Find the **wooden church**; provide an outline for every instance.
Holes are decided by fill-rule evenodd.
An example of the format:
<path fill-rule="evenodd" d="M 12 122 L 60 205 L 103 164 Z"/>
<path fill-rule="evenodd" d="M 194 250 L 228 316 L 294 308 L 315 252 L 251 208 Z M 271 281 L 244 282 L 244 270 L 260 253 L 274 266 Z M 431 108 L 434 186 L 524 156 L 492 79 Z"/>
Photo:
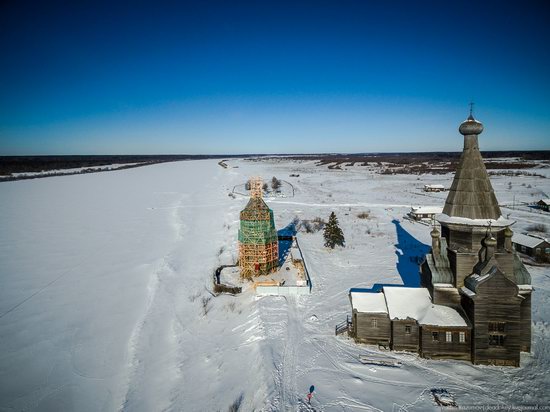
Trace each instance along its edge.
<path fill-rule="evenodd" d="M 511 226 L 514 222 L 503 217 L 478 147 L 478 137 L 484 126 L 470 114 L 469 118 L 461 124 L 459 130 L 464 137 L 464 148 L 442 213 L 435 216 L 441 227 L 441 232 L 435 226 L 431 232 L 432 249 L 421 265 L 421 290 L 398 287 L 384 288 L 379 294 L 365 293 L 350 293 L 352 308 L 351 334 L 358 342 L 389 344 L 391 348 L 418 351 L 423 357 L 438 358 L 467 359 L 477 364 L 520 366 L 520 351 L 531 351 L 531 278 L 513 247 Z M 387 327 L 388 331 L 372 330 Z"/>

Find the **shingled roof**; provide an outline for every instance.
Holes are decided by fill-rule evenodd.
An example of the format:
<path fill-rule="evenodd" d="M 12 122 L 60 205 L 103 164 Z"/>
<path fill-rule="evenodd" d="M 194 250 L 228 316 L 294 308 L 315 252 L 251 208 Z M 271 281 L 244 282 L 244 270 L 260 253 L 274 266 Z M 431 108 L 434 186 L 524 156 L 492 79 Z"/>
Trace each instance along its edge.
<path fill-rule="evenodd" d="M 461 217 L 471 219 L 497 219 L 502 215 L 478 147 L 478 136 L 483 130 L 483 125 L 470 115 L 468 119 L 462 123 L 459 130 L 464 136 L 464 145 L 455 176 L 444 206 L 443 213 L 452 217 Z"/>

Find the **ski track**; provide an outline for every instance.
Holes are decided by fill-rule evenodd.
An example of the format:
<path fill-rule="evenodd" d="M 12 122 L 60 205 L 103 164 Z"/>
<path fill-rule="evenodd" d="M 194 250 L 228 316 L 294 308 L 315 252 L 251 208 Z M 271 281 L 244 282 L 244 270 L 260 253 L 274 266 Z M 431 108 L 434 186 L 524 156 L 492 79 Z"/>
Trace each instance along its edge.
<path fill-rule="evenodd" d="M 157 329 L 161 326 L 153 321 L 155 313 L 159 312 L 165 315 L 167 310 L 171 316 L 171 322 L 165 323 L 166 329 L 171 329 L 176 341 L 185 331 L 182 321 L 176 313 L 172 288 L 176 286 L 169 280 L 174 278 L 174 267 L 171 261 L 172 254 L 176 252 L 189 229 L 178 209 L 184 199 L 188 198 L 189 194 L 181 194 L 174 210 L 171 214 L 171 220 L 175 236 L 175 241 L 172 248 L 160 261 L 157 268 L 150 277 L 148 287 L 147 301 L 143 315 L 136 324 L 129 340 L 127 383 L 123 400 L 118 409 L 120 412 L 137 408 L 132 402 L 141 383 L 147 365 L 144 360 L 148 349 L 145 345 L 150 338 L 161 331 Z M 147 323 L 148 329 L 144 330 Z"/>
<path fill-rule="evenodd" d="M 272 363 L 274 367 L 272 374 L 275 391 L 273 399 L 267 399 L 271 406 L 270 410 L 287 411 L 298 410 L 298 393 L 296 381 L 297 374 L 296 355 L 296 349 L 300 344 L 302 335 L 300 323 L 297 318 L 297 301 L 295 297 L 283 297 L 267 296 L 260 299 L 258 303 L 261 326 L 265 333 L 266 352 L 271 359 L 265 359 L 266 364 Z"/>

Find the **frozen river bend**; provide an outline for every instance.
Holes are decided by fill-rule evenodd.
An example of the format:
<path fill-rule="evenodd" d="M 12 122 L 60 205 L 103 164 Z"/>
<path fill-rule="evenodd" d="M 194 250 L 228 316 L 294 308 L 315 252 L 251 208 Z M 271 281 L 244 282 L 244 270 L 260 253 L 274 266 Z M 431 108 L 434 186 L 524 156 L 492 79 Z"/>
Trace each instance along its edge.
<path fill-rule="evenodd" d="M 303 400 L 311 384 L 317 388 L 313 403 L 318 410 L 436 410 L 428 390 L 434 387 L 447 387 L 462 404 L 505 402 L 525 403 L 550 402 L 545 376 L 549 363 L 549 272 L 543 268 L 533 268 L 533 354 L 524 356 L 521 369 L 478 367 L 462 362 L 423 360 L 412 354 L 393 354 L 404 364 L 401 368 L 368 367 L 357 362 L 358 356 L 376 349 L 356 345 L 344 338 L 334 336 L 334 328 L 349 312 L 348 290 L 352 287 L 371 287 L 375 283 L 401 284 L 410 280 L 408 259 L 416 248 L 421 251 L 429 241 L 429 228 L 399 221 L 411 203 L 442 205 L 444 195 L 416 196 L 413 192 L 416 176 L 382 176 L 359 170 L 333 171 L 307 163 L 231 161 L 227 170 L 212 160 L 169 163 L 113 172 L 0 183 L 0 411 L 22 410 L 135 411 L 185 410 L 194 411 L 226 410 L 236 402 L 244 410 L 310 410 Z M 347 240 L 347 248 L 333 251 L 323 249 L 321 233 L 300 234 L 300 240 L 313 280 L 313 294 L 295 299 L 268 297 L 259 299 L 248 289 L 240 297 L 224 296 L 213 298 L 209 292 L 213 269 L 236 260 L 238 216 L 247 199 L 230 197 L 227 193 L 253 175 L 286 178 L 293 172 L 301 175 L 293 181 L 297 192 L 293 199 L 269 199 L 278 230 L 297 217 L 304 219 L 326 218 L 332 209 L 337 213 Z M 541 218 L 524 212 L 512 211 L 520 226 Z M 494 183 L 499 199 L 508 179 Z M 429 178 L 446 184 L 452 179 L 446 175 Z M 366 220 L 357 219 L 357 214 L 368 209 L 371 217 Z M 404 231 L 410 236 L 405 239 L 398 236 Z"/>

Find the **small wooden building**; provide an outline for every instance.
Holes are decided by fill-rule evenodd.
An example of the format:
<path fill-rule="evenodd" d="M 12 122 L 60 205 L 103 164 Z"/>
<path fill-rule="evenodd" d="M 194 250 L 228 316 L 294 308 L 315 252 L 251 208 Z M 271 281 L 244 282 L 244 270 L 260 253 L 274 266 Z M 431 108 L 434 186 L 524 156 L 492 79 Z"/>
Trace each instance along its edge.
<path fill-rule="evenodd" d="M 412 207 L 410 213 L 409 211 L 409 216 L 413 219 L 418 221 L 424 219 L 431 219 L 437 214 L 442 213 L 443 208 L 439 206 L 416 206 Z"/>
<path fill-rule="evenodd" d="M 517 251 L 540 260 L 550 259 L 550 242 L 546 239 L 541 238 L 533 236 L 522 234 L 518 234 L 514 233 L 512 240 L 514 247 Z"/>
<path fill-rule="evenodd" d="M 357 342 L 386 346 L 390 346 L 391 328 L 384 293 L 356 292 L 351 291 L 349 295 L 352 308 L 352 323 L 351 334 Z"/>
<path fill-rule="evenodd" d="M 426 192 L 438 192 L 445 191 L 445 187 L 443 185 L 439 184 L 425 184 L 423 190 Z"/>
<path fill-rule="evenodd" d="M 547 212 L 550 211 L 550 199 L 542 199 L 537 202 L 537 206 L 538 208 Z"/>

